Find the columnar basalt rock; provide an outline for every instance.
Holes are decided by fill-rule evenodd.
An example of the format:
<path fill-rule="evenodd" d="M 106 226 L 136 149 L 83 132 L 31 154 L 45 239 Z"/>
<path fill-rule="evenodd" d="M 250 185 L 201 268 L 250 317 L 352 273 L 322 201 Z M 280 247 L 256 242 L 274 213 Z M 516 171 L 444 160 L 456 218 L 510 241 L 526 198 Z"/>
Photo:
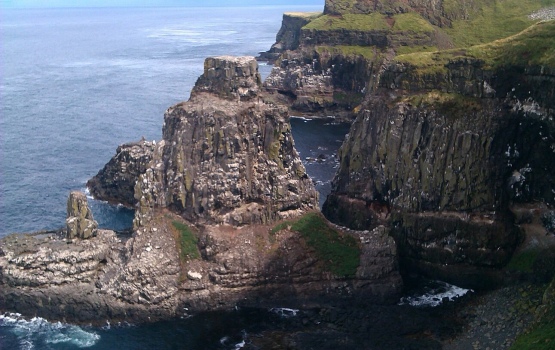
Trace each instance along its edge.
<path fill-rule="evenodd" d="M 521 238 L 520 230 L 515 226 L 510 208 L 513 203 L 543 202 L 551 205 L 555 203 L 555 154 L 553 150 L 553 94 L 555 81 L 549 68 L 510 66 L 493 69 L 485 60 L 469 57 L 458 57 L 424 68 L 405 62 L 392 62 L 383 73 L 376 93 L 367 99 L 339 153 L 341 165 L 323 210 L 329 220 L 358 229 L 365 229 L 389 222 L 398 245 L 403 265 L 429 275 L 476 288 L 490 286 L 500 280 L 493 277 L 494 271 L 507 263 Z"/>
<path fill-rule="evenodd" d="M 87 239 L 97 235 L 98 224 L 94 219 L 91 211 L 88 205 L 86 195 L 77 191 L 72 191 L 68 197 L 67 206 L 66 233 L 68 239 L 78 238 L 83 239 Z"/>
<path fill-rule="evenodd" d="M 166 111 L 163 133 L 165 147 L 161 151 L 160 157 L 155 156 L 149 169 L 141 176 L 135 189 L 135 194 L 140 206 L 137 222 L 153 207 L 167 207 L 192 222 L 211 223 L 224 223 L 236 225 L 259 224 L 298 215 L 304 211 L 317 207 L 317 193 L 308 177 L 294 146 L 286 111 L 270 103 L 265 102 L 263 96 L 259 96 L 260 78 L 255 59 L 251 57 L 217 57 L 207 59 L 204 73 L 198 80 L 192 92 L 190 100 L 172 107 Z"/>
<path fill-rule="evenodd" d="M 222 98 L 232 100 L 237 99 L 243 101 L 247 101 L 255 97 L 258 93 L 259 88 L 261 84 L 261 78 L 258 72 L 258 66 L 256 61 L 251 57 L 243 57 L 222 56 L 218 57 L 210 57 L 205 60 L 204 67 L 204 73 L 197 81 L 191 93 L 191 98 L 203 92 L 210 93 Z"/>

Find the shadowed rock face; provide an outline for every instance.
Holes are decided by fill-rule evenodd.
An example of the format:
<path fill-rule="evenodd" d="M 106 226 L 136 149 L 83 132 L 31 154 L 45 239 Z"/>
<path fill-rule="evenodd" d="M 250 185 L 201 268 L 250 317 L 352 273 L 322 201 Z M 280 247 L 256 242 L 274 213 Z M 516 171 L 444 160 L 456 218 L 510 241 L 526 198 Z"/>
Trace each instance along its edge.
<path fill-rule="evenodd" d="M 538 70 L 533 67 L 525 70 L 515 67 L 508 76 L 505 68 L 500 71 L 488 70 L 473 59 L 450 61 L 444 73 L 427 76 L 417 74 L 411 66 L 391 64 L 381 76 L 380 87 L 359 114 L 340 152 L 340 168 L 333 182 L 333 189 L 322 210 L 330 220 L 354 228 L 363 229 L 390 222 L 404 267 L 474 288 L 492 286 L 494 270 L 506 264 L 520 240 L 520 231 L 514 224 L 509 208 L 512 203 L 541 202 L 555 204 L 555 155 L 553 151 L 553 101 L 550 97 L 555 81 L 549 69 Z"/>
<path fill-rule="evenodd" d="M 90 192 L 95 198 L 113 203 L 118 203 L 130 207 L 134 207 L 137 202 L 134 196 L 134 187 L 139 176 L 145 172 L 152 158 L 156 146 L 156 142 L 149 142 L 141 139 L 141 141 L 120 145 L 116 151 L 116 155 L 92 178 L 87 183 Z"/>
<path fill-rule="evenodd" d="M 72 191 L 68 197 L 67 206 L 66 232 L 68 240 L 69 239 L 77 238 L 86 239 L 96 236 L 98 225 L 94 219 L 91 211 L 88 205 L 86 195 L 80 192 Z"/>

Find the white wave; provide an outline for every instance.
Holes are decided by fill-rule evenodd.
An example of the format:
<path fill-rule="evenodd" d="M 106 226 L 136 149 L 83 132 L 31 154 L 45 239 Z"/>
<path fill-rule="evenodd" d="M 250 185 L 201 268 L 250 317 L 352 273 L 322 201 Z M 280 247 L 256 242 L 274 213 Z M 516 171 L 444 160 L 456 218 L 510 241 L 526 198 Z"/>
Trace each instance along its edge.
<path fill-rule="evenodd" d="M 101 337 L 93 332 L 87 331 L 76 325 L 65 324 L 60 322 L 52 323 L 40 317 L 35 317 L 29 320 L 23 318 L 21 314 L 11 313 L 0 315 L 0 327 L 7 328 L 7 331 L 17 336 L 21 346 L 24 349 L 35 349 L 37 343 L 58 344 L 63 343 L 81 348 L 93 347 Z"/>
<path fill-rule="evenodd" d="M 291 116 L 290 118 L 294 119 L 298 119 L 306 122 L 313 120 L 312 119 L 300 116 Z"/>
<path fill-rule="evenodd" d="M 269 311 L 278 315 L 284 318 L 287 318 L 296 317 L 299 311 L 298 309 L 284 308 L 271 308 Z"/>
<path fill-rule="evenodd" d="M 440 281 L 431 281 L 431 285 L 425 288 L 426 289 L 422 293 L 410 296 L 402 297 L 398 304 L 399 305 L 409 305 L 419 307 L 435 307 L 441 305 L 444 300 L 453 301 L 458 298 L 465 295 L 469 292 L 473 292 L 473 290 L 463 288 Z"/>
<path fill-rule="evenodd" d="M 88 187 L 83 187 L 85 188 L 81 188 L 81 192 L 82 192 L 86 195 L 87 199 L 92 200 L 94 200 L 94 197 L 91 195 L 90 190 Z"/>

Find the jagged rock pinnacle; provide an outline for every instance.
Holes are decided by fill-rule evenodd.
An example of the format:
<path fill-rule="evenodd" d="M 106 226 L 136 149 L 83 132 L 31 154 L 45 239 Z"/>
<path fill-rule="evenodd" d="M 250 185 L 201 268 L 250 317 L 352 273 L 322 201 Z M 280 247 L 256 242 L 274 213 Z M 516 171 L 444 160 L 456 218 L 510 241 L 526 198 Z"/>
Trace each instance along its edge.
<path fill-rule="evenodd" d="M 66 221 L 67 233 L 67 238 L 70 239 L 76 238 L 87 239 L 97 235 L 98 224 L 94 219 L 91 211 L 88 205 L 85 194 L 73 190 L 68 197 L 67 208 L 67 217 Z"/>

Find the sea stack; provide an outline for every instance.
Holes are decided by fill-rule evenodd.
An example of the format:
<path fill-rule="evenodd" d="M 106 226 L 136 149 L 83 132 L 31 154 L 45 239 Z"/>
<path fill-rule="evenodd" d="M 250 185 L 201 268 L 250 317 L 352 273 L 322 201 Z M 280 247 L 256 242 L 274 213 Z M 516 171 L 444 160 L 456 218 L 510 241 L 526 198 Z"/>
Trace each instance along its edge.
<path fill-rule="evenodd" d="M 210 224 L 224 223 L 234 225 L 261 224 L 280 219 L 297 216 L 307 210 L 316 209 L 318 205 L 318 195 L 295 149 L 287 113 L 285 109 L 264 101 L 258 94 L 261 82 L 255 57 L 235 57 L 223 56 L 206 59 L 203 75 L 197 80 L 189 101 L 173 106 L 166 111 L 161 148 L 154 156 L 150 167 L 138 180 L 135 192 L 139 207 L 136 223 L 139 227 L 149 208 L 158 207 L 169 208 L 191 222 Z"/>
<path fill-rule="evenodd" d="M 75 238 L 86 239 L 96 236 L 97 233 L 98 223 L 94 220 L 92 212 L 89 208 L 85 194 L 77 191 L 72 191 L 68 197 L 67 208 L 66 231 L 67 239 L 71 240 Z"/>

